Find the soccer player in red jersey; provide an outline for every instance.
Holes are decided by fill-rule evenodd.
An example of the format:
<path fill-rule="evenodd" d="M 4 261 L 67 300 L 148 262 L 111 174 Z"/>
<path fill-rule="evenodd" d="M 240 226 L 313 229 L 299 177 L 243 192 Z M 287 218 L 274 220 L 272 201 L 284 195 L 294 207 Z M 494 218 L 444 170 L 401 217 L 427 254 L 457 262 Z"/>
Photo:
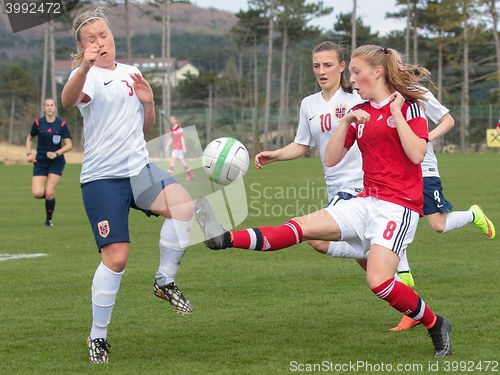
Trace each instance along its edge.
<path fill-rule="evenodd" d="M 186 147 L 184 139 L 183 130 L 181 126 L 177 120 L 175 116 L 171 116 L 169 120 L 170 126 L 170 137 L 167 142 L 165 149 L 167 151 L 171 148 L 171 155 L 169 163 L 169 168 L 168 172 L 171 176 L 173 174 L 175 167 L 175 159 L 179 160 L 187 174 L 187 179 L 189 180 L 193 178 L 193 174 L 187 163 L 184 159 L 184 155 L 186 152 Z"/>
<path fill-rule="evenodd" d="M 413 89 L 421 79 L 428 78 L 428 72 L 424 69 L 401 69 L 398 65 L 398 53 L 394 50 L 372 45 L 358 47 L 353 53 L 349 68 L 353 85 L 365 102 L 354 107 L 340 122 L 336 132 L 332 136 L 326 148 L 324 159 L 326 165 L 330 167 L 339 163 L 356 140 L 363 158 L 364 190 L 354 199 L 343 201 L 311 214 L 295 218 L 280 226 L 261 227 L 224 233 L 207 240 L 206 245 L 214 250 L 230 247 L 268 251 L 277 250 L 295 245 L 305 240 L 347 241 L 351 245 L 368 253 L 366 276 L 368 283 L 373 293 L 385 300 L 394 308 L 413 319 L 418 320 L 427 328 L 435 349 L 435 355 L 440 357 L 452 354 L 450 334 L 451 326 L 447 318 L 436 315 L 410 287 L 393 278 L 401 256 L 414 238 L 419 217 L 423 215 L 423 179 L 420 165 L 426 152 L 428 135 L 427 122 L 420 106 L 425 92 Z M 214 220 L 213 213 L 206 207 L 203 220 L 208 223 Z M 197 217 L 199 223 L 204 221 Z"/>

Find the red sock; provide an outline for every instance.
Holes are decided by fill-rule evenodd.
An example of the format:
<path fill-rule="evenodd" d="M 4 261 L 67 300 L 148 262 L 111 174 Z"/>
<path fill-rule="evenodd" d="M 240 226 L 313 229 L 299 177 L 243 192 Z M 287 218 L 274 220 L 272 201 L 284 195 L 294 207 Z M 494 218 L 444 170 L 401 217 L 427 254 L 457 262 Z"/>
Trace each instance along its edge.
<path fill-rule="evenodd" d="M 277 250 L 289 247 L 302 242 L 302 229 L 295 221 L 291 220 L 284 224 L 279 226 L 271 226 L 254 228 L 232 232 L 232 238 L 233 240 L 232 247 L 247 249 L 252 249 L 256 250 L 269 251 Z"/>
<path fill-rule="evenodd" d="M 372 289 L 372 292 L 389 303 L 392 307 L 413 319 L 420 322 L 428 328 L 432 327 L 436 320 L 436 315 L 412 289 L 402 283 L 391 278 L 377 287 Z"/>

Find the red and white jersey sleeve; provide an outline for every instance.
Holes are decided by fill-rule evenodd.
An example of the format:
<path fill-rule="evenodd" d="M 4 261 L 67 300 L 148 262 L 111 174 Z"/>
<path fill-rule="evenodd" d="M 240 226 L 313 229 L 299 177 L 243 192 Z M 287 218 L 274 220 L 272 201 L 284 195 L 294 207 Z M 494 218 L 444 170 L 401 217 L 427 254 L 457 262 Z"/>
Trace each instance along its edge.
<path fill-rule="evenodd" d="M 345 142 L 345 147 L 350 148 L 355 140 L 361 150 L 364 176 L 364 190 L 361 196 L 370 196 L 406 207 L 423 215 L 423 181 L 421 167 L 410 161 L 403 148 L 399 136 L 396 123 L 390 111 L 390 104 L 389 99 L 381 103 L 366 102 L 358 105 L 352 109 L 362 109 L 370 114 L 370 120 L 365 124 L 351 124 Z M 402 108 L 402 112 L 408 124 L 414 133 L 419 137 L 427 140 L 428 136 L 427 121 L 418 103 L 406 102 Z"/>

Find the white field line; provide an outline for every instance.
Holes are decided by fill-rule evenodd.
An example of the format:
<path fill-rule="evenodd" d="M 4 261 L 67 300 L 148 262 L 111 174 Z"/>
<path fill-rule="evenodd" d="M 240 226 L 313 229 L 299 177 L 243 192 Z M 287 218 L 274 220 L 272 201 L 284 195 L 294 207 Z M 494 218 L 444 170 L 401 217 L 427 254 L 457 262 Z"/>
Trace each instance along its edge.
<path fill-rule="evenodd" d="M 31 258 L 47 256 L 47 254 L 43 253 L 24 253 L 14 254 L 4 253 L 0 253 L 0 262 L 3 261 L 20 259 Z"/>

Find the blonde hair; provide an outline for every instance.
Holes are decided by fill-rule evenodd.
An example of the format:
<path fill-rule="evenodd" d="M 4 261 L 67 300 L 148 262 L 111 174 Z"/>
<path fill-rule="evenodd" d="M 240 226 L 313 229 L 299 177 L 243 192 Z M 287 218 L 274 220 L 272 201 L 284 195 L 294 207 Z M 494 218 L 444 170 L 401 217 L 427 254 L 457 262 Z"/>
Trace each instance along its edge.
<path fill-rule="evenodd" d="M 108 13 L 110 13 L 110 9 L 105 7 L 97 7 L 96 9 L 90 10 L 85 11 L 75 17 L 72 27 L 75 37 L 77 41 L 77 52 L 71 54 L 72 68 L 80 66 L 83 59 L 83 52 L 80 48 L 81 41 L 80 38 L 80 30 L 84 25 L 92 23 L 98 20 L 102 20 L 106 22 L 110 26 L 108 18 Z"/>
<path fill-rule="evenodd" d="M 314 47 L 312 54 L 313 55 L 320 52 L 325 51 L 335 51 L 337 55 L 338 59 L 340 63 L 344 62 L 343 50 L 340 44 L 330 41 L 324 41 Z M 346 73 L 345 71 L 340 74 L 340 85 L 343 91 L 348 93 L 352 93 L 352 87 L 345 75 Z"/>
<path fill-rule="evenodd" d="M 399 91 L 406 100 L 411 100 L 422 104 L 426 101 L 424 95 L 427 90 L 418 83 L 423 81 L 430 81 L 430 72 L 425 68 L 419 65 L 406 64 L 402 60 L 401 56 L 396 50 L 389 48 L 385 48 L 375 45 L 363 45 L 353 51 L 351 58 L 360 57 L 372 67 L 383 66 L 385 73 L 385 80 L 390 92 Z"/>

